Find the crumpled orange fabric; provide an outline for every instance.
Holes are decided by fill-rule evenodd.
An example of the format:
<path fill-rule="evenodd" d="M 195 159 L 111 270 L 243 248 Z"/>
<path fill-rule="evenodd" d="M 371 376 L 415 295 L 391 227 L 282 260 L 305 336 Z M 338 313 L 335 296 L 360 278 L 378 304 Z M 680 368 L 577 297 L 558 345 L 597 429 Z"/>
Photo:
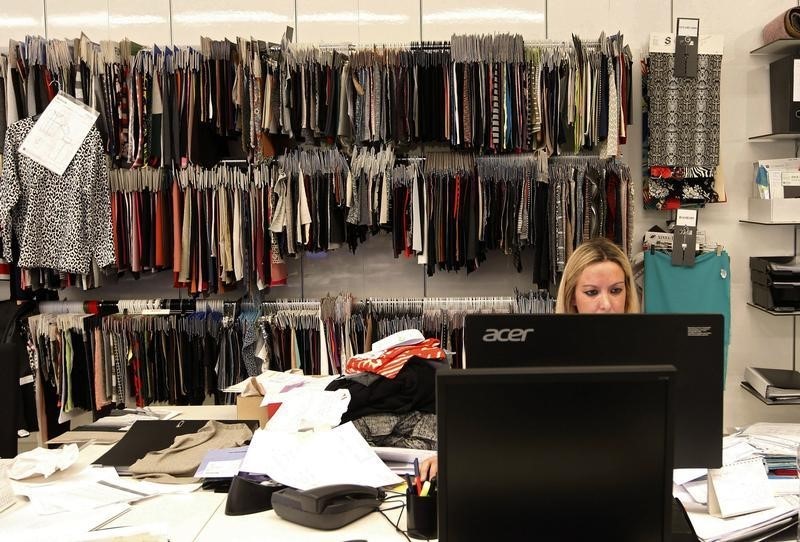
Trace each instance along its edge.
<path fill-rule="evenodd" d="M 395 377 L 410 358 L 417 357 L 428 359 L 446 359 L 446 352 L 439 347 L 440 343 L 439 339 L 430 338 L 416 344 L 391 348 L 378 356 L 374 356 L 369 353 L 359 354 L 350 358 L 346 363 L 345 372 L 350 374 L 360 372 L 369 372 L 378 374 L 391 379 Z"/>

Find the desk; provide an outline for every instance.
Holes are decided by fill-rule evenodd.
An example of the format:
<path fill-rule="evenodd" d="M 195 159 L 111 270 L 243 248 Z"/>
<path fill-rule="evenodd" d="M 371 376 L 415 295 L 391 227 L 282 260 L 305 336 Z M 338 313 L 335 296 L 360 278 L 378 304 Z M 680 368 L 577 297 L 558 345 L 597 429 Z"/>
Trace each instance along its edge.
<path fill-rule="evenodd" d="M 162 495 L 133 504 L 130 510 L 107 524 L 102 531 L 93 534 L 107 533 L 109 538 L 114 534 L 116 528 L 128 527 L 145 528 L 156 534 L 167 537 L 171 542 L 217 542 L 221 540 L 251 541 L 278 540 L 282 542 L 301 541 L 322 541 L 341 542 L 353 539 L 365 539 L 371 542 L 390 542 L 406 540 L 383 516 L 376 512 L 362 518 L 353 523 L 335 531 L 320 531 L 311 529 L 283 520 L 272 511 L 242 516 L 225 516 L 226 494 L 200 490 L 186 495 Z M 42 483 L 51 483 L 69 479 L 80 472 L 108 450 L 108 445 L 92 444 L 81 450 L 78 461 L 65 471 L 58 472 Z M 0 516 L 0 530 L 12 529 L 29 517 L 29 504 L 25 504 Z M 37 542 L 42 539 L 40 533 L 33 533 L 27 538 L 14 532 L 14 540 Z M 386 512 L 395 522 L 400 513 L 399 509 Z M 383 508 L 393 508 L 398 505 L 390 500 Z M 405 527 L 404 516 L 400 526 Z"/>
<path fill-rule="evenodd" d="M 232 405 L 199 405 L 197 406 L 168 406 L 154 407 L 155 409 L 177 411 L 181 413 L 174 419 L 229 420 L 236 420 L 236 407 Z M 112 444 L 118 441 L 124 436 L 124 432 L 114 431 L 88 431 L 72 430 L 47 441 L 47 446 L 57 447 L 56 445 L 72 443 L 84 443 L 90 441 L 107 444 Z"/>
<path fill-rule="evenodd" d="M 188 495 L 162 495 L 133 504 L 130 510 L 107 524 L 103 530 L 92 534 L 106 533 L 109 539 L 113 536 L 116 528 L 133 527 L 149 529 L 155 534 L 166 537 L 172 542 L 217 542 L 221 540 L 251 541 L 278 540 L 282 542 L 303 541 L 321 541 L 340 542 L 356 539 L 364 539 L 373 542 L 391 542 L 407 540 L 377 511 L 335 531 L 321 531 L 308 528 L 283 520 L 272 511 L 242 516 L 225 516 L 226 494 L 199 490 Z M 69 479 L 79 473 L 107 451 L 110 445 L 93 443 L 83 448 L 76 463 L 64 471 L 58 472 L 46 480 L 40 479 L 42 483 L 51 483 Z M 168 407 L 175 410 L 181 410 L 180 419 L 235 419 L 235 406 L 200 406 L 196 407 Z M 13 528 L 30 516 L 30 504 L 24 504 L 0 516 L 0 531 Z M 43 538 L 37 533 L 19 535 L 15 531 L 13 540 L 37 542 Z M 396 498 L 383 505 L 384 509 L 397 507 L 404 499 Z M 386 512 L 395 523 L 401 512 L 397 509 Z M 80 431 L 71 431 L 75 437 L 80 439 Z M 399 525 L 405 529 L 404 514 Z M 59 540 L 68 540 L 62 536 Z"/>
<path fill-rule="evenodd" d="M 244 516 L 225 516 L 223 503 L 214 513 L 195 541 L 200 542 L 216 542 L 227 539 L 235 532 L 235 541 L 249 541 L 278 540 L 282 542 L 341 542 L 349 540 L 362 539 L 371 542 L 387 542 L 406 541 L 405 537 L 396 531 L 386 518 L 376 512 L 370 514 L 340 529 L 332 531 L 320 531 L 294 524 L 278 517 L 273 510 Z M 384 509 L 393 508 L 405 500 L 397 498 L 383 505 Z M 399 509 L 386 512 L 388 517 L 396 522 L 400 513 Z M 400 528 L 405 529 L 405 513 L 400 522 Z"/>

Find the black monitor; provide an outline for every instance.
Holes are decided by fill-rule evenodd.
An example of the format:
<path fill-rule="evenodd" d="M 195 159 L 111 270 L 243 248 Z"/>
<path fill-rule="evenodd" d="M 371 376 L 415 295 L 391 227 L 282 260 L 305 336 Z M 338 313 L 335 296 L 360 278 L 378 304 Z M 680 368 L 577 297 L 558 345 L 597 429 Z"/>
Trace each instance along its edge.
<path fill-rule="evenodd" d="M 722 315 L 696 314 L 616 314 L 609 315 L 466 315 L 464 336 L 465 366 L 470 368 L 525 367 L 574 365 L 645 364 L 675 365 L 675 441 L 674 468 L 717 468 L 722 466 L 723 359 L 723 341 L 724 323 Z"/>
<path fill-rule="evenodd" d="M 527 540 L 613 540 L 617 542 L 670 541 L 670 498 L 672 487 L 672 366 L 622 366 L 451 370 L 437 374 L 437 406 L 439 469 L 438 532 L 440 541 Z"/>

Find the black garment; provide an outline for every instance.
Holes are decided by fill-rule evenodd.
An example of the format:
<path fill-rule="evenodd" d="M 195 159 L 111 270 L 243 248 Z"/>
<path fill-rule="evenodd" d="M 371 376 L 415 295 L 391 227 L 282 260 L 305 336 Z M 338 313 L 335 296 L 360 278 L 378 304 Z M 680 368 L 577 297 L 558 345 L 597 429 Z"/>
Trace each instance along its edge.
<path fill-rule="evenodd" d="M 342 423 L 371 414 L 380 413 L 404 413 L 416 410 L 435 414 L 435 378 L 436 370 L 425 360 L 411 358 L 393 379 L 381 377 L 368 386 L 346 378 L 340 378 L 333 381 L 327 386 L 326 390 L 348 389 L 351 394 L 351 400 L 347 410 L 342 416 Z"/>
<path fill-rule="evenodd" d="M 71 330 L 65 333 L 70 335 L 73 355 L 72 358 L 72 370 L 70 375 L 72 394 L 72 402 L 75 407 L 89 411 L 93 410 L 92 399 L 92 381 L 90 380 L 89 363 L 82 332 Z"/>

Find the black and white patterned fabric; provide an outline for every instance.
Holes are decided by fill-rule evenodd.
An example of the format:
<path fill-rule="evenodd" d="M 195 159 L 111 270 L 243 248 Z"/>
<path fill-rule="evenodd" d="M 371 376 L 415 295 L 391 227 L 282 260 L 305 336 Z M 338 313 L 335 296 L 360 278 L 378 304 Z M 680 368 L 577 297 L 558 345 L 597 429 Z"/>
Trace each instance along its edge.
<path fill-rule="evenodd" d="M 114 255 L 107 164 L 100 135 L 95 126 L 91 129 L 64 174 L 60 176 L 18 152 L 21 144 L 33 126 L 35 120 L 27 118 L 11 124 L 7 129 L 2 172 L 0 179 L 0 226 L 2 230 L 3 256 L 11 261 L 12 227 L 21 248 L 17 266 L 25 268 L 49 268 L 65 272 L 86 274 L 91 271 L 93 258 L 100 267 L 115 263 Z"/>
<path fill-rule="evenodd" d="M 654 166 L 649 168 L 649 176 L 645 176 L 643 180 L 643 194 L 644 208 L 648 209 L 669 210 L 674 210 L 688 204 L 701 205 L 708 203 L 717 203 L 720 199 L 715 187 L 715 169 L 703 167 L 676 167 Z"/>
<path fill-rule="evenodd" d="M 650 53 L 648 90 L 649 98 L 649 145 L 648 166 L 692 166 L 715 167 L 719 164 L 720 114 L 720 82 L 722 55 L 698 55 L 697 78 L 678 78 L 674 76 L 674 54 L 660 53 Z"/>

